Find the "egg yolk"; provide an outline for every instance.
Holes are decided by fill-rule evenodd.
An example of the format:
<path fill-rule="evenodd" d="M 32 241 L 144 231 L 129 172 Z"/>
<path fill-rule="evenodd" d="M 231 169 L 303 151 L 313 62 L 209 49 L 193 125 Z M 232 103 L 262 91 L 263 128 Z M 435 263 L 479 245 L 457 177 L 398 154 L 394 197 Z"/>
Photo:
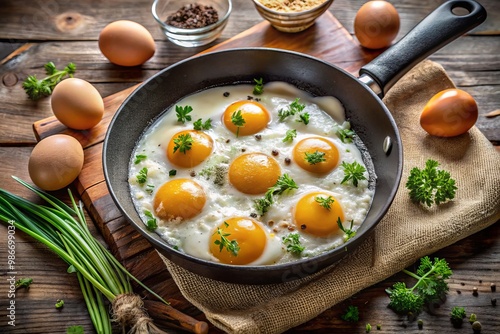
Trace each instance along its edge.
<path fill-rule="evenodd" d="M 226 264 L 245 265 L 257 260 L 263 253 L 267 242 L 266 234 L 261 226 L 254 219 L 243 217 L 234 217 L 225 220 L 214 232 L 210 239 L 210 252 L 221 262 Z"/>
<path fill-rule="evenodd" d="M 197 183 L 189 179 L 176 179 L 164 183 L 156 192 L 153 205 L 156 215 L 162 219 L 169 221 L 180 218 L 183 219 L 189 219 L 199 214 L 202 210 L 206 201 L 206 196 L 202 187 Z"/>
<path fill-rule="evenodd" d="M 203 132 L 194 130 L 187 130 L 176 133 L 171 139 L 168 144 L 167 151 L 167 156 L 170 162 L 180 167 L 190 168 L 198 165 L 208 157 L 212 151 L 213 145 L 213 139 L 207 134 Z"/>
<path fill-rule="evenodd" d="M 239 136 L 244 136 L 254 134 L 264 129 L 270 121 L 270 117 L 269 113 L 264 106 L 257 102 L 248 100 L 238 101 L 233 103 L 227 107 L 223 115 L 223 121 L 227 129 Z M 237 121 L 233 122 L 233 115 L 236 115 L 240 111 L 241 113 L 240 126 Z"/>
<path fill-rule="evenodd" d="M 302 231 L 309 234 L 320 237 L 325 237 L 339 230 L 338 219 L 342 222 L 344 219 L 343 211 L 339 201 L 327 193 L 321 192 L 313 192 L 302 197 L 295 206 L 293 214 L 296 227 Z"/>
<path fill-rule="evenodd" d="M 299 166 L 305 170 L 313 173 L 324 174 L 329 172 L 337 166 L 339 159 L 339 152 L 336 146 L 328 140 L 320 137 L 311 137 L 300 140 L 295 146 L 293 150 L 293 156 L 294 160 Z"/>
<path fill-rule="evenodd" d="M 279 163 L 273 158 L 261 153 L 249 153 L 241 155 L 234 160 L 230 166 L 228 174 L 230 183 L 239 191 L 246 194 L 259 194 L 264 193 L 271 187 L 275 185 L 281 174 Z"/>

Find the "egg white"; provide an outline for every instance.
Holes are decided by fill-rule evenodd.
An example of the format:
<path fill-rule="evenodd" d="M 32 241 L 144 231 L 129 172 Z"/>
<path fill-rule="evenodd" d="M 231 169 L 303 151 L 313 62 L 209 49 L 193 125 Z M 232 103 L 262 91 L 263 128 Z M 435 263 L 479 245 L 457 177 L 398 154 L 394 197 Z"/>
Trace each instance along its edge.
<path fill-rule="evenodd" d="M 343 143 L 335 134 L 345 121 L 344 111 L 340 102 L 335 97 L 314 97 L 286 83 L 274 82 L 265 85 L 263 94 L 257 97 L 271 114 L 271 120 L 267 127 L 256 136 L 236 136 L 222 124 L 222 115 L 227 106 L 236 101 L 246 100 L 253 90 L 252 85 L 238 85 L 212 88 L 186 97 L 177 103 L 146 131 L 139 141 L 131 159 L 129 174 L 130 187 L 135 206 L 146 223 L 145 209 L 154 214 L 152 203 L 156 189 L 174 177 L 169 177 L 169 171 L 175 169 L 175 178 L 192 178 L 205 189 L 206 203 L 200 214 L 193 218 L 180 222 L 168 222 L 156 217 L 158 225 L 156 232 L 171 245 L 179 250 L 196 257 L 217 262 L 218 260 L 209 252 L 209 239 L 219 225 L 227 218 L 237 216 L 248 217 L 255 214 L 254 201 L 264 196 L 242 194 L 229 183 L 227 173 L 230 163 L 238 156 L 244 153 L 260 152 L 276 158 L 281 167 L 281 176 L 287 172 L 300 188 L 275 197 L 275 202 L 263 217 L 257 217 L 266 231 L 267 241 L 263 255 L 250 265 L 260 265 L 287 262 L 298 258 L 287 253 L 281 239 L 293 231 L 299 233 L 301 242 L 305 249 L 301 256 L 313 256 L 344 244 L 343 232 L 324 237 L 315 237 L 295 229 L 292 217 L 292 209 L 299 198 L 312 191 L 327 191 L 341 203 L 346 222 L 354 221 L 354 231 L 360 226 L 370 207 L 373 194 L 366 179 L 359 181 L 358 187 L 341 183 L 344 176 L 343 168 L 338 167 L 326 175 L 318 175 L 305 171 L 294 163 L 292 158 L 294 145 L 304 137 L 321 136 L 334 143 L 339 150 L 339 161 L 364 163 L 359 150 L 354 143 Z M 193 122 L 200 118 L 212 120 L 212 128 L 204 131 L 214 139 L 213 153 L 202 163 L 192 168 L 180 168 L 170 163 L 166 157 L 165 150 L 172 136 L 182 130 L 193 129 Z M 281 123 L 277 117 L 279 109 L 286 109 L 297 96 L 306 107 L 303 111 L 310 113 L 310 121 L 307 125 L 297 121 L 297 117 L 291 116 Z M 175 105 L 192 107 L 192 121 L 184 123 L 178 122 L 175 112 Z M 143 167 L 148 168 L 148 185 L 154 185 L 154 189 L 138 184 L 136 176 Z M 296 129 L 297 136 L 292 143 L 282 142 L 288 129 Z M 136 165 L 134 160 L 139 153 L 148 157 Z M 284 162 L 286 158 L 292 161 L 288 164 Z"/>

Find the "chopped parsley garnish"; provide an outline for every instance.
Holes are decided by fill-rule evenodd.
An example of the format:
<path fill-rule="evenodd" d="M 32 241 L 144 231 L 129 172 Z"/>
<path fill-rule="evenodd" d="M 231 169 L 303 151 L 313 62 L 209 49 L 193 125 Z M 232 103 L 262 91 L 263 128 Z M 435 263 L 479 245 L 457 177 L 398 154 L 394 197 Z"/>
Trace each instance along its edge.
<path fill-rule="evenodd" d="M 261 78 L 259 79 L 254 79 L 255 85 L 253 89 L 253 94 L 256 95 L 261 95 L 263 92 L 263 88 L 264 84 L 263 83 L 263 79 Z"/>
<path fill-rule="evenodd" d="M 223 233 L 223 231 L 219 226 L 214 234 L 217 233 L 220 237 L 220 241 L 219 239 L 214 241 L 214 244 L 219 246 L 220 253 L 225 248 L 228 252 L 232 253 L 235 256 L 237 256 L 240 249 L 240 248 L 237 241 L 236 240 L 232 240 L 230 241 L 227 237 L 231 235 L 230 233 Z M 223 221 L 226 228 L 230 225 L 225 221 Z"/>
<path fill-rule="evenodd" d="M 314 153 L 310 153 L 306 152 L 305 155 L 305 159 L 309 164 L 314 165 L 318 163 L 326 161 L 324 152 L 315 151 Z"/>
<path fill-rule="evenodd" d="M 291 130 L 287 130 L 285 138 L 281 141 L 286 142 L 292 142 L 293 140 L 297 135 L 297 131 L 294 129 L 289 129 Z"/>
<path fill-rule="evenodd" d="M 430 159 L 426 161 L 426 167 L 421 170 L 416 167 L 412 168 L 405 187 L 410 190 L 409 194 L 412 201 L 423 203 L 430 207 L 434 203 L 437 205 L 446 201 L 454 198 L 456 189 L 455 180 L 451 178 L 450 173 L 446 171 L 438 169 L 439 163 L 436 161 Z"/>
<path fill-rule="evenodd" d="M 156 219 L 149 210 L 144 210 L 144 213 L 147 218 L 148 218 L 147 221 L 146 225 L 148 230 L 150 231 L 154 231 L 157 227 L 157 223 Z"/>
<path fill-rule="evenodd" d="M 345 321 L 351 322 L 355 322 L 359 321 L 359 311 L 358 307 L 354 306 L 350 305 L 352 306 L 348 306 L 348 307 L 343 315 L 341 315 L 341 318 Z"/>
<path fill-rule="evenodd" d="M 33 279 L 31 278 L 21 278 L 15 282 L 15 290 L 17 290 L 21 288 L 26 288 L 24 289 L 28 290 L 33 281 Z"/>
<path fill-rule="evenodd" d="M 153 193 L 154 189 L 155 186 L 151 184 L 148 184 L 146 187 L 145 191 L 149 194 L 151 195 Z"/>
<path fill-rule="evenodd" d="M 135 156 L 134 164 L 139 164 L 139 163 L 147 158 L 147 155 L 141 154 L 139 154 Z"/>
<path fill-rule="evenodd" d="M 365 167 L 359 164 L 358 162 L 354 161 L 355 162 L 349 164 L 344 161 L 343 161 L 341 165 L 344 169 L 344 177 L 340 184 L 342 184 L 350 180 L 352 180 L 354 186 L 357 187 L 358 185 L 358 181 L 361 180 L 366 180 L 366 176 L 365 178 L 364 173 L 366 171 Z"/>
<path fill-rule="evenodd" d="M 142 185 L 145 183 L 146 183 L 147 179 L 148 169 L 145 167 L 143 167 L 136 176 L 137 182 Z"/>
<path fill-rule="evenodd" d="M 297 233 L 290 233 L 285 238 L 285 235 L 282 239 L 285 246 L 286 245 L 287 252 L 289 252 L 295 255 L 299 255 L 304 251 L 305 247 L 301 245 L 300 239 L 300 235 Z"/>
<path fill-rule="evenodd" d="M 238 138 L 239 133 L 239 129 L 246 123 L 241 113 L 241 110 L 238 110 L 234 112 L 231 117 L 231 121 L 236 127 L 237 125 L 237 131 L 236 135 Z"/>
<path fill-rule="evenodd" d="M 208 119 L 204 122 L 203 123 L 201 118 L 199 119 L 193 123 L 194 129 L 195 130 L 209 130 L 212 126 L 212 121 L 210 118 Z"/>
<path fill-rule="evenodd" d="M 344 241 L 347 241 L 356 235 L 356 231 L 352 230 L 353 226 L 354 222 L 355 221 L 351 220 L 349 228 L 345 228 L 342 223 L 340 217 L 338 217 L 337 223 L 340 230 L 344 232 Z"/>
<path fill-rule="evenodd" d="M 255 207 L 259 214 L 263 215 L 268 211 L 270 206 L 274 203 L 274 196 L 283 194 L 285 192 L 294 189 L 298 189 L 298 187 L 294 180 L 287 174 L 283 174 L 277 181 L 275 185 L 269 188 L 262 199 L 255 200 Z"/>
<path fill-rule="evenodd" d="M 299 103 L 300 98 L 297 98 L 289 105 L 288 109 L 280 109 L 278 112 L 279 121 L 282 122 L 288 117 L 296 114 L 302 112 L 302 111 L 305 107 L 305 105 Z"/>
<path fill-rule="evenodd" d="M 352 143 L 352 140 L 355 135 L 355 132 L 352 130 L 348 128 L 344 129 L 345 128 L 339 128 L 336 133 L 340 140 L 344 143 Z"/>
<path fill-rule="evenodd" d="M 306 126 L 309 122 L 310 117 L 309 113 L 305 112 L 306 113 L 303 113 L 299 115 L 299 120 L 298 118 L 297 122 L 303 122 Z"/>
<path fill-rule="evenodd" d="M 328 196 L 327 198 L 319 196 L 316 196 L 315 199 L 316 202 L 323 207 L 328 210 L 332 209 L 331 208 L 331 204 L 333 204 L 335 200 L 334 199 L 332 196 Z"/>
<path fill-rule="evenodd" d="M 189 133 L 187 134 L 181 134 L 177 137 L 174 140 L 174 144 L 175 144 L 173 152 L 175 153 L 178 150 L 182 153 L 186 154 L 186 151 L 190 150 L 193 143 L 193 139 Z"/>
<path fill-rule="evenodd" d="M 191 115 L 188 114 L 194 109 L 190 106 L 186 106 L 184 107 L 176 105 L 175 110 L 176 110 L 177 120 L 180 122 L 184 123 L 187 121 L 191 121 Z"/>
<path fill-rule="evenodd" d="M 177 170 L 173 169 L 169 171 L 169 176 L 172 177 L 176 175 L 177 174 Z"/>

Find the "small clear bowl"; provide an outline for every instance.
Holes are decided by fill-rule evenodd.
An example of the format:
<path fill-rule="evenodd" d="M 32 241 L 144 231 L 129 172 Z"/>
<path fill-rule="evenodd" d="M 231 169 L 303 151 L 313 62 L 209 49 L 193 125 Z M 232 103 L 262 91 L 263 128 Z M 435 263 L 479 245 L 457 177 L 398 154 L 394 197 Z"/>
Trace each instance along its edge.
<path fill-rule="evenodd" d="M 302 31 L 313 25 L 316 19 L 324 13 L 330 6 L 334 0 L 326 0 L 314 8 L 298 12 L 283 12 L 274 10 L 267 7 L 258 0 L 253 0 L 255 6 L 259 14 L 265 19 L 270 22 L 271 25 L 278 30 L 283 32 L 294 33 Z"/>
<path fill-rule="evenodd" d="M 185 0 L 155 0 L 152 6 L 152 14 L 154 18 L 158 23 L 165 36 L 173 43 L 185 47 L 196 47 L 205 45 L 210 43 L 220 36 L 228 21 L 232 8 L 232 4 L 231 0 L 194 0 L 190 3 Z M 192 3 L 196 3 L 202 5 L 211 6 L 218 12 L 218 22 L 204 27 L 191 29 L 174 27 L 166 24 L 167 17 L 175 13 L 185 5 Z"/>

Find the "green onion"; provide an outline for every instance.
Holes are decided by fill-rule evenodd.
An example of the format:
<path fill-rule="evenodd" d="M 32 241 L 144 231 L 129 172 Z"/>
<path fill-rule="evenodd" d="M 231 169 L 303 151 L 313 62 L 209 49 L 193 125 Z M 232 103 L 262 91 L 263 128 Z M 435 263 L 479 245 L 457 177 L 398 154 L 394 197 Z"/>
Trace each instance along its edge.
<path fill-rule="evenodd" d="M 164 303 L 168 304 L 165 300 L 148 288 L 124 268 L 108 250 L 93 237 L 88 228 L 85 218 L 82 203 L 77 204 L 70 190 L 68 190 L 71 202 L 71 207 L 55 197 L 32 186 L 17 177 L 12 177 L 17 181 L 35 193 L 41 198 L 46 201 L 47 205 L 36 204 L 0 188 L 0 220 L 7 224 L 12 225 L 45 245 L 70 265 L 68 272 L 76 272 L 77 277 L 92 321 L 97 333 L 112 333 L 111 318 L 119 321 L 123 327 L 129 326 L 133 329 L 130 333 L 164 333 L 155 326 L 152 321 L 144 312 L 141 297 L 134 294 L 130 281 L 132 279 Z M 113 304 L 113 315 L 109 314 L 104 297 Z M 131 312 L 135 313 L 133 319 L 124 312 Z"/>

